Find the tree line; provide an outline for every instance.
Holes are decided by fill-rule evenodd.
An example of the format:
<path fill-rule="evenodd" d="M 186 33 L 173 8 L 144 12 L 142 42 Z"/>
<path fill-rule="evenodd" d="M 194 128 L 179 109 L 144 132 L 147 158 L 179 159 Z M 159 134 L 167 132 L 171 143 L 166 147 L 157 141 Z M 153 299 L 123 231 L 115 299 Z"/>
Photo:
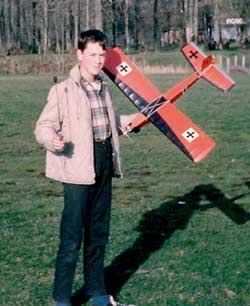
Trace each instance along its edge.
<path fill-rule="evenodd" d="M 87 29 L 94 28 L 102 30 L 107 34 L 111 46 L 118 45 L 128 51 L 129 49 L 138 50 L 153 50 L 182 44 L 191 41 L 198 43 L 209 44 L 213 42 L 216 46 L 223 47 L 224 43 L 221 34 L 227 18 L 240 18 L 247 20 L 250 16 L 250 0 L 119 0 L 0 0 L 0 51 L 10 54 L 19 52 L 36 53 L 42 54 L 46 57 L 49 52 L 61 53 L 68 52 L 72 49 L 76 48 L 79 32 Z M 242 24 L 237 28 L 239 44 L 247 39 L 248 31 L 248 24 Z"/>

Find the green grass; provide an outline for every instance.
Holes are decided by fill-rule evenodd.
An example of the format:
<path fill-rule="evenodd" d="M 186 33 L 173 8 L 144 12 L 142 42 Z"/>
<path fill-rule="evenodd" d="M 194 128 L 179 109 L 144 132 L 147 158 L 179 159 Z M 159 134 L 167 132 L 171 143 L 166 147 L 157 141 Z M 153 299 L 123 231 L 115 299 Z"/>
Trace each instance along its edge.
<path fill-rule="evenodd" d="M 249 75 L 231 75 L 238 82 L 229 94 L 223 94 L 202 80 L 178 101 L 177 105 L 218 143 L 215 149 L 201 164 L 194 164 L 190 161 L 154 127 L 149 125 L 138 134 L 131 136 L 131 140 L 121 137 L 123 164 L 125 179 L 113 181 L 113 204 L 110 242 L 107 248 L 106 263 L 108 270 L 114 274 L 114 281 L 109 284 L 121 300 L 129 301 L 139 306 L 185 306 L 189 305 L 208 306 L 250 306 L 249 256 L 250 250 L 249 241 L 250 237 L 249 154 L 250 150 L 249 119 L 250 108 L 249 99 Z M 1 175 L 0 188 L 1 197 L 0 212 L 1 248 L 0 306 L 51 306 L 51 291 L 58 240 L 59 222 L 63 201 L 61 184 L 44 178 L 44 151 L 36 145 L 33 133 L 36 120 L 45 102 L 48 90 L 52 84 L 52 78 L 47 76 L 0 76 L 0 118 L 1 134 L 0 171 Z M 186 77 L 177 75 L 149 76 L 162 91 Z M 134 107 L 112 85 L 115 108 L 122 113 L 134 112 Z M 81 263 L 79 260 L 74 291 L 82 286 Z"/>

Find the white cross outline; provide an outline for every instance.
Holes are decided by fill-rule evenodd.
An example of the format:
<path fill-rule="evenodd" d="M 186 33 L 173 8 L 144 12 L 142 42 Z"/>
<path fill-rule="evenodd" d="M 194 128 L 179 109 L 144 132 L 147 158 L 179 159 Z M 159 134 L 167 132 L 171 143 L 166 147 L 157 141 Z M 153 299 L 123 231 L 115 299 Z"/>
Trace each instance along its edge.
<path fill-rule="evenodd" d="M 132 70 L 132 68 L 124 61 L 122 62 L 117 66 L 116 67 L 115 69 L 123 76 L 125 76 L 131 72 Z"/>
<path fill-rule="evenodd" d="M 190 143 L 196 139 L 200 136 L 194 129 L 190 127 L 190 128 L 186 130 L 186 131 L 182 133 L 182 135 L 185 139 L 187 141 Z"/>

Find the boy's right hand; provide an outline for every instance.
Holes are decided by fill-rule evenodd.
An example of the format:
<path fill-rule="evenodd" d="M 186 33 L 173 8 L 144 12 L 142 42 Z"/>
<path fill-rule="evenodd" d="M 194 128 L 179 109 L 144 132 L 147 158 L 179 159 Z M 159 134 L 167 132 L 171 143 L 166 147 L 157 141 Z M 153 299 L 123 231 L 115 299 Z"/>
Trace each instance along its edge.
<path fill-rule="evenodd" d="M 65 138 L 63 137 L 64 136 L 59 134 L 53 141 L 53 146 L 55 151 L 58 152 L 62 152 L 64 150 L 65 144 Z"/>

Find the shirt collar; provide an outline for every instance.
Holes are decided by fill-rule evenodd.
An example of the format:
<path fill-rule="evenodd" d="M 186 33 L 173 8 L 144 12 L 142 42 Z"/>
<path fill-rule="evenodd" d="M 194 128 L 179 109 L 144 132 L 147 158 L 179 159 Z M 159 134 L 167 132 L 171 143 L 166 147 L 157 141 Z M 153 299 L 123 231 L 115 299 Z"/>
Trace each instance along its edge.
<path fill-rule="evenodd" d="M 107 83 L 104 77 L 98 74 L 96 77 L 94 82 L 90 82 L 84 78 L 85 77 L 81 75 L 81 77 L 80 81 L 82 85 L 84 85 L 85 88 L 90 86 L 91 87 L 95 90 L 99 91 L 108 85 L 107 84 Z"/>

